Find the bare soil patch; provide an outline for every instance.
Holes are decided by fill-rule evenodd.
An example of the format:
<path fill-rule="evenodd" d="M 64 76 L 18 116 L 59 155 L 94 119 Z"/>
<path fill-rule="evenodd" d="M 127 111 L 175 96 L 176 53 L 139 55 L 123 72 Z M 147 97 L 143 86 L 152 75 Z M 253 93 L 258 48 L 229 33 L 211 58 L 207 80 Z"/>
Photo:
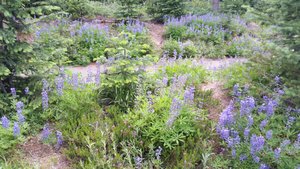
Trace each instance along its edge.
<path fill-rule="evenodd" d="M 20 150 L 24 153 L 24 160 L 34 168 L 45 169 L 70 169 L 69 164 L 69 162 L 65 156 L 60 152 L 56 150 L 52 147 L 49 145 L 43 144 L 38 137 L 33 137 L 21 145 L 19 145 Z"/>

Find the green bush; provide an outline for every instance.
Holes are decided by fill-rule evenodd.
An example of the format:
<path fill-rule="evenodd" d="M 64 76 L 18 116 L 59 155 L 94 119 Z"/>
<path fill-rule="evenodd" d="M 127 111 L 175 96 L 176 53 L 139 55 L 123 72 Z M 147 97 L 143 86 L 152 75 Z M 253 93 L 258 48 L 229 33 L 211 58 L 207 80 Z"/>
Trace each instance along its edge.
<path fill-rule="evenodd" d="M 187 27 L 185 26 L 178 26 L 170 25 L 172 26 L 168 26 L 164 34 L 166 36 L 164 37 L 171 38 L 177 40 L 184 40 L 186 36 Z"/>
<path fill-rule="evenodd" d="M 180 58 L 178 57 L 185 58 L 191 58 L 196 56 L 197 54 L 197 49 L 193 42 L 189 41 L 184 43 L 180 42 L 179 42 L 175 40 L 170 39 L 170 40 L 165 41 L 163 48 L 164 51 L 167 56 L 171 57 L 175 57 Z"/>
<path fill-rule="evenodd" d="M 207 72 L 203 67 L 195 65 L 193 65 L 192 61 L 186 60 L 182 60 L 184 61 L 178 61 L 178 63 L 166 66 L 164 71 L 169 79 L 170 80 L 174 77 L 181 75 L 188 75 L 188 80 L 187 84 L 190 85 L 194 86 L 198 86 L 206 80 L 207 76 Z M 163 72 L 161 72 L 159 73 L 163 75 Z"/>

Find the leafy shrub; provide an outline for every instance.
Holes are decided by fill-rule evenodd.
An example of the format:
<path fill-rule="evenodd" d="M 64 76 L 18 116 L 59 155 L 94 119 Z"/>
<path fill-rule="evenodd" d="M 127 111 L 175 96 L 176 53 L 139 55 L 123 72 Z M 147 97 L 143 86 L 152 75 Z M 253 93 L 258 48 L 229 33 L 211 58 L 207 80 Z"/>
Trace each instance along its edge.
<path fill-rule="evenodd" d="M 168 38 L 171 38 L 177 40 L 185 39 L 187 28 L 188 27 L 182 26 L 178 26 L 170 25 L 172 26 L 168 26 L 165 32 L 165 36 Z"/>
<path fill-rule="evenodd" d="M 197 53 L 197 49 L 194 45 L 193 42 L 189 41 L 185 43 L 180 42 L 171 39 L 169 40 L 165 41 L 163 49 L 165 53 L 166 54 L 170 57 L 181 58 L 188 58 L 195 57 Z"/>
<path fill-rule="evenodd" d="M 206 79 L 207 74 L 206 70 L 202 67 L 201 66 L 193 65 L 192 61 L 186 60 L 180 60 L 176 63 L 172 64 L 165 67 L 164 72 L 160 72 L 161 75 L 165 75 L 162 73 L 165 73 L 169 79 L 170 80 L 174 77 L 185 74 L 189 76 L 188 77 L 187 85 L 197 86 L 204 82 Z"/>

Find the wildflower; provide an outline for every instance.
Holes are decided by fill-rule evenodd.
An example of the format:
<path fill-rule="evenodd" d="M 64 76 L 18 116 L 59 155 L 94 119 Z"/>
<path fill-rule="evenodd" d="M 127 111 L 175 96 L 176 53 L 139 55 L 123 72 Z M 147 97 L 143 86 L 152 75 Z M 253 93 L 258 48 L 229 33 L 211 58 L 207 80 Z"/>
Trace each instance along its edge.
<path fill-rule="evenodd" d="M 249 128 L 245 128 L 244 133 L 244 138 L 248 139 L 250 131 L 250 129 Z"/>
<path fill-rule="evenodd" d="M 42 80 L 43 86 L 43 90 L 48 90 L 49 86 L 49 85 L 46 79 L 44 79 Z"/>
<path fill-rule="evenodd" d="M 143 158 L 139 157 L 135 157 L 134 159 L 136 167 L 139 168 L 143 167 L 142 166 L 142 164 Z"/>
<path fill-rule="evenodd" d="M 43 110 L 46 110 L 48 108 L 48 104 L 49 98 L 48 100 L 48 95 L 47 91 L 43 89 L 42 94 L 42 104 Z"/>
<path fill-rule="evenodd" d="M 228 129 L 225 128 L 221 130 L 220 134 L 222 139 L 227 140 L 229 138 L 230 132 Z"/>
<path fill-rule="evenodd" d="M 149 105 L 148 110 L 150 113 L 154 113 L 153 104 L 153 100 L 151 96 L 152 92 L 150 91 L 147 92 L 147 93 L 148 107 Z"/>
<path fill-rule="evenodd" d="M 248 97 L 240 101 L 240 114 L 241 116 L 246 115 L 248 115 L 255 107 L 255 101 L 253 97 Z"/>
<path fill-rule="evenodd" d="M 219 122 L 219 126 L 222 127 L 229 126 L 233 124 L 234 122 L 234 118 L 232 113 L 233 109 L 233 103 L 231 102 L 229 106 L 224 110 L 223 111 L 220 116 Z"/>
<path fill-rule="evenodd" d="M 168 78 L 166 77 L 165 76 L 162 80 L 162 81 L 164 85 L 165 88 L 168 84 Z"/>
<path fill-rule="evenodd" d="M 265 164 L 261 164 L 259 169 L 269 169 L 269 166 Z"/>
<path fill-rule="evenodd" d="M 290 116 L 289 115 L 288 120 L 286 124 L 286 127 L 289 128 L 291 127 L 296 120 L 296 118 L 292 116 Z"/>
<path fill-rule="evenodd" d="M 171 105 L 170 110 L 170 116 L 168 120 L 167 121 L 167 126 L 170 127 L 171 127 L 174 122 L 179 115 L 181 107 L 181 103 L 180 100 L 179 100 L 176 98 L 174 98 Z"/>
<path fill-rule="evenodd" d="M 265 141 L 264 137 L 255 135 L 254 133 L 251 137 L 250 142 L 250 152 L 253 157 L 254 160 L 255 158 L 256 155 L 255 154 L 263 149 Z"/>
<path fill-rule="evenodd" d="M 277 102 L 275 100 L 269 99 L 268 103 L 267 101 L 266 109 L 266 113 L 268 117 L 271 117 L 274 113 L 276 105 L 277 107 Z"/>
<path fill-rule="evenodd" d="M 10 122 L 6 116 L 3 116 L 1 119 L 3 128 L 7 129 L 8 127 L 9 129 L 9 124 Z"/>
<path fill-rule="evenodd" d="M 277 75 L 274 79 L 276 84 L 279 84 L 281 80 L 282 79 L 278 76 Z"/>
<path fill-rule="evenodd" d="M 157 160 L 160 160 L 161 153 L 163 149 L 159 146 L 155 151 L 155 155 Z"/>
<path fill-rule="evenodd" d="M 266 135 L 266 139 L 270 140 L 272 137 L 272 130 L 268 130 L 270 131 L 267 131 Z"/>
<path fill-rule="evenodd" d="M 248 122 L 247 127 L 249 128 L 253 125 L 254 121 L 252 116 L 248 116 L 248 119 L 247 117 Z"/>
<path fill-rule="evenodd" d="M 260 130 L 263 130 L 267 124 L 268 122 L 267 118 L 266 120 L 265 118 L 260 124 Z"/>
<path fill-rule="evenodd" d="M 21 124 L 25 122 L 25 118 L 23 114 L 22 113 L 18 113 L 18 120 L 20 124 L 21 122 Z"/>
<path fill-rule="evenodd" d="M 12 96 L 15 97 L 16 97 L 16 89 L 14 88 L 10 88 Z"/>
<path fill-rule="evenodd" d="M 30 87 L 26 87 L 24 90 L 25 94 L 28 95 L 30 91 L 29 88 Z"/>
<path fill-rule="evenodd" d="M 176 48 L 173 52 L 174 59 L 175 58 L 177 58 L 177 53 Z"/>
<path fill-rule="evenodd" d="M 87 71 L 87 77 L 86 82 L 88 83 L 92 82 L 92 70 L 89 68 Z"/>
<path fill-rule="evenodd" d="M 16 109 L 18 114 L 21 113 L 22 113 L 24 107 L 24 103 L 22 101 L 18 101 L 16 104 Z"/>
<path fill-rule="evenodd" d="M 187 103 L 192 103 L 194 99 L 195 88 L 193 87 L 189 87 L 189 88 L 185 90 L 184 97 L 184 102 Z"/>
<path fill-rule="evenodd" d="M 289 140 L 285 140 L 280 144 L 280 148 L 284 148 L 290 144 L 292 142 Z"/>
<path fill-rule="evenodd" d="M 236 98 L 237 97 L 241 96 L 241 92 L 239 90 L 239 85 L 237 84 L 235 84 L 233 88 L 233 94 Z"/>
<path fill-rule="evenodd" d="M 49 128 L 48 124 L 47 124 L 43 127 L 42 136 L 42 140 L 47 140 L 49 136 L 51 133 L 50 129 Z"/>
<path fill-rule="evenodd" d="M 101 71 L 100 66 L 100 64 L 97 60 L 96 65 L 97 69 L 96 73 L 95 78 L 96 85 L 100 85 L 100 75 Z"/>
<path fill-rule="evenodd" d="M 59 76 L 60 77 L 56 77 L 55 81 L 56 83 L 56 87 L 58 95 L 61 96 L 63 95 L 64 82 L 64 78 Z"/>
<path fill-rule="evenodd" d="M 63 142 L 63 140 L 62 133 L 60 131 L 56 131 L 56 135 L 57 141 L 56 145 L 58 149 L 62 146 Z"/>
<path fill-rule="evenodd" d="M 15 137 L 19 136 L 20 134 L 20 130 L 19 125 L 16 121 L 14 124 L 13 131 Z"/>
<path fill-rule="evenodd" d="M 232 157 L 236 157 L 236 150 L 234 149 L 232 149 L 232 153 L 231 151 Z"/>
<path fill-rule="evenodd" d="M 277 161 L 280 157 L 281 149 L 281 148 L 276 148 L 274 151 L 274 156 Z"/>
<path fill-rule="evenodd" d="M 254 155 L 252 157 L 255 163 L 259 163 L 260 159 L 258 156 Z"/>
<path fill-rule="evenodd" d="M 239 161 L 245 161 L 247 159 L 247 155 L 245 154 L 241 154 L 239 159 L 241 160 Z"/>
<path fill-rule="evenodd" d="M 72 84 L 74 89 L 78 88 L 79 83 L 78 80 L 78 74 L 77 73 L 73 73 L 72 76 Z"/>

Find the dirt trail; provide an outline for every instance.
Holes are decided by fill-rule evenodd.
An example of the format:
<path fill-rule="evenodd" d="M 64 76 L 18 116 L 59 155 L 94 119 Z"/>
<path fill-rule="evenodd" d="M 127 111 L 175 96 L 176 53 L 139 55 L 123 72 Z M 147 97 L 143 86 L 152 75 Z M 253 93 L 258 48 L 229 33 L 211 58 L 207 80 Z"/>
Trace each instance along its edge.
<path fill-rule="evenodd" d="M 212 97 L 220 102 L 218 106 L 208 107 L 209 113 L 209 118 L 217 122 L 219 119 L 220 112 L 224 109 L 229 105 L 231 99 L 228 94 L 229 92 L 228 90 L 223 88 L 223 84 L 221 82 L 217 81 L 213 81 L 207 83 L 202 86 L 201 85 L 201 89 L 205 91 L 212 90 L 213 92 Z"/>
<path fill-rule="evenodd" d="M 44 144 L 40 141 L 40 136 L 36 136 L 31 138 L 26 142 L 21 145 L 19 145 L 20 150 L 24 153 L 24 159 L 28 164 L 34 168 L 45 169 L 69 169 L 69 162 L 65 156 L 60 152 L 56 151 L 52 146 Z"/>
<path fill-rule="evenodd" d="M 156 48 L 156 50 L 161 50 L 163 46 L 164 40 L 163 36 L 164 32 L 164 26 L 162 24 L 150 23 L 145 23 L 146 26 L 149 30 L 150 35 L 151 39 L 154 44 Z"/>

